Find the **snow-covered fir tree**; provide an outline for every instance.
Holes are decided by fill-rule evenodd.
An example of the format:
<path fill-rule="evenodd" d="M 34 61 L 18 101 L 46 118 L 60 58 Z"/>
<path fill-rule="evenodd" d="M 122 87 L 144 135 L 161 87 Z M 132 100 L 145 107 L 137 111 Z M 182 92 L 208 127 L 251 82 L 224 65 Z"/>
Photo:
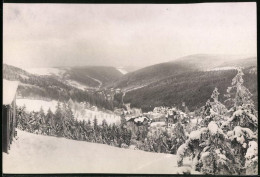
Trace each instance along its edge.
<path fill-rule="evenodd" d="M 202 117 L 202 121 L 200 125 L 202 127 L 207 127 L 208 125 L 211 121 L 215 121 L 218 125 L 220 125 L 227 119 L 225 115 L 227 113 L 227 109 L 226 109 L 225 105 L 222 104 L 218 99 L 219 93 L 217 88 L 215 88 L 212 93 L 211 98 L 213 101 L 208 100 L 202 110 L 201 117 Z"/>
<path fill-rule="evenodd" d="M 227 93 L 228 101 L 231 101 L 232 103 L 229 113 L 231 113 L 231 117 L 222 125 L 222 127 L 230 130 L 226 133 L 231 141 L 231 145 L 235 155 L 237 159 L 241 162 L 242 166 L 240 170 L 241 174 L 245 174 L 247 171 L 248 165 L 246 165 L 247 157 L 246 155 L 250 146 L 248 142 L 257 141 L 258 137 L 257 136 L 258 122 L 257 113 L 255 109 L 254 104 L 251 98 L 253 96 L 250 92 L 243 84 L 243 80 L 242 76 L 244 75 L 241 68 L 238 68 L 238 73 L 233 79 L 231 84 L 232 86 L 227 89 Z"/>
<path fill-rule="evenodd" d="M 172 154 L 176 154 L 178 148 L 184 143 L 187 138 L 185 134 L 184 126 L 182 125 L 180 121 L 178 121 L 175 125 L 172 131 L 171 141 L 169 142 L 171 142 L 171 146 L 169 147 Z"/>
<path fill-rule="evenodd" d="M 247 150 L 246 157 L 245 155 L 246 159 L 245 166 L 246 170 L 246 174 L 257 175 L 258 173 L 258 145 L 256 141 L 250 141 L 249 144 L 249 148 Z"/>
<path fill-rule="evenodd" d="M 228 99 L 224 102 L 230 103 L 228 104 L 231 105 L 231 109 L 228 111 L 233 113 L 238 110 L 242 107 L 248 110 L 251 114 L 256 115 L 256 113 L 255 106 L 251 97 L 252 97 L 252 95 L 250 91 L 242 84 L 244 83 L 243 76 L 244 74 L 241 68 L 237 68 L 238 73 L 237 74 L 232 80 L 231 86 L 227 88 L 227 94 L 225 95 L 227 98 Z"/>
<path fill-rule="evenodd" d="M 178 162 L 177 160 L 178 166 L 182 166 L 183 162 L 183 158 L 186 156 L 192 156 L 193 162 L 193 168 L 196 170 L 201 172 L 205 174 L 239 174 L 239 168 L 232 164 L 237 164 L 238 162 L 234 155 L 229 143 L 228 144 L 229 139 L 213 120 L 208 125 L 208 127 L 204 127 L 198 130 L 191 132 L 188 140 L 184 144 L 180 146 L 177 152 Z"/>

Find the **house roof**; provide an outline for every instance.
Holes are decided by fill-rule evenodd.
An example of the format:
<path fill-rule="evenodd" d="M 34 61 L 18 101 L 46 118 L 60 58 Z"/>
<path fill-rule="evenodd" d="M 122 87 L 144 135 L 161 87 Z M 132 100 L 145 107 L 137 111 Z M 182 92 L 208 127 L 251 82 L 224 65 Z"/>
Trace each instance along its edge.
<path fill-rule="evenodd" d="M 3 105 L 7 105 L 11 104 L 15 96 L 18 86 L 19 82 L 17 81 L 10 81 L 3 79 Z"/>

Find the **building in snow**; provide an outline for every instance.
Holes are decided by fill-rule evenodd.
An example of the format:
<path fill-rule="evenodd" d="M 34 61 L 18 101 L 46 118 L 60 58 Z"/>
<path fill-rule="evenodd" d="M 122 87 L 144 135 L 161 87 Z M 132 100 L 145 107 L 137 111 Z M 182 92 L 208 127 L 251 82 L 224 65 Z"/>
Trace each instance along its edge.
<path fill-rule="evenodd" d="M 16 120 L 16 114 L 15 110 L 16 104 L 16 94 L 19 82 L 15 81 L 9 81 L 4 79 L 3 82 L 3 93 L 2 120 L 2 152 L 8 153 L 9 148 L 10 150 L 10 145 L 16 133 L 15 134 Z"/>

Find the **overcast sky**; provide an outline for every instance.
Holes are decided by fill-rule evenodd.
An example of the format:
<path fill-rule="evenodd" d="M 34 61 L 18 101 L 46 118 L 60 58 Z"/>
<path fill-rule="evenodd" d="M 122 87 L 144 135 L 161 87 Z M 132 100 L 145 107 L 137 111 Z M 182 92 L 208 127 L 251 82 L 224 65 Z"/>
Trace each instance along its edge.
<path fill-rule="evenodd" d="M 115 4 L 94 4 L 3 4 L 3 35 L 4 39 L 3 56 L 4 63 L 10 64 L 20 67 L 37 67 L 83 65 L 135 66 L 145 66 L 157 63 L 173 60 L 182 56 L 200 53 L 211 54 L 252 55 L 256 56 L 256 3 L 205 3 L 201 4 L 170 4 L 172 5 L 142 4 L 125 5 Z"/>

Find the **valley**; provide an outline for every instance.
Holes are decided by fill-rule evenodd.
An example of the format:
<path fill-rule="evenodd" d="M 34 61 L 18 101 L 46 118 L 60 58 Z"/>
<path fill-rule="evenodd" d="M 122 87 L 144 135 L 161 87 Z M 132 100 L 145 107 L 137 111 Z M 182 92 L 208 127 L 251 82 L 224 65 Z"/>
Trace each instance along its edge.
<path fill-rule="evenodd" d="M 187 176 L 191 175 L 228 176 L 250 176 L 259 174 L 258 159 L 258 88 L 257 41 L 257 2 L 193 3 L 58 3 L 4 3 L 3 5 L 3 73 L 2 136 L 3 175 L 28 176 L 47 174 L 54 177 L 64 173 L 70 176 L 90 175 L 129 176 L 141 175 L 169 176 L 174 175 Z"/>
<path fill-rule="evenodd" d="M 257 71 L 256 66 L 251 57 L 245 67 L 239 68 L 238 64 L 241 59 L 232 61 L 229 65 L 222 66 L 222 62 L 213 65 L 208 61 L 216 56 L 205 59 L 209 55 L 196 55 L 172 62 L 153 65 L 128 73 L 115 67 L 100 67 L 94 66 L 63 68 L 45 68 L 38 70 L 25 70 L 9 65 L 4 65 L 4 79 L 20 81 L 17 92 L 16 109 L 18 118 L 17 127 L 18 136 L 15 140 L 9 155 L 4 155 L 5 164 L 4 169 L 7 173 L 12 168 L 12 172 L 27 173 L 40 172 L 40 166 L 44 168 L 44 172 L 57 173 L 76 172 L 89 173 L 96 172 L 102 157 L 110 161 L 102 160 L 103 171 L 107 173 L 163 173 L 186 174 L 199 174 L 204 172 L 195 168 L 196 163 L 206 163 L 195 159 L 204 157 L 210 152 L 202 152 L 201 157 L 190 155 L 194 153 L 188 149 L 196 148 L 196 141 L 208 145 L 204 148 L 215 148 L 220 145 L 207 144 L 204 135 L 213 140 L 215 135 L 224 137 L 225 141 L 241 135 L 249 141 L 241 140 L 243 145 L 250 149 L 249 143 L 254 143 L 257 138 L 254 132 L 257 124 Z M 243 80 L 238 80 L 245 85 L 243 94 L 249 94 L 241 99 L 249 105 L 245 108 L 239 107 L 235 108 L 233 103 L 225 102 L 229 98 L 224 94 L 229 94 L 231 87 L 238 88 L 234 83 L 234 79 L 243 76 Z M 225 134 L 225 126 L 236 119 L 236 116 L 247 115 L 246 126 L 252 129 L 239 128 L 231 129 Z M 24 154 L 31 154 L 31 162 L 18 167 L 14 167 L 20 160 L 14 157 L 26 159 Z M 214 149 L 221 158 L 227 159 L 226 155 L 218 149 Z M 228 173 L 238 173 L 237 166 L 233 165 Z M 118 159 L 124 164 L 124 168 L 116 168 Z M 52 157 L 52 153 L 60 153 L 61 159 Z M 55 168 L 49 166 L 48 160 L 56 164 Z M 68 153 L 70 158 L 64 159 L 64 152 Z M 66 159 L 71 159 L 78 161 L 72 164 Z M 28 168 L 30 164 L 37 161 L 33 168 Z M 36 141 L 40 141 L 42 148 L 38 148 Z M 90 164 L 84 159 L 95 159 Z M 202 65 L 196 65 L 199 60 Z M 225 165 L 231 161 L 225 161 Z M 117 157 L 115 161 L 111 158 Z M 231 153 L 229 148 L 225 148 Z M 40 157 L 39 153 L 45 157 Z M 87 166 L 92 168 L 82 168 Z M 129 152 L 131 156 L 129 161 Z M 155 158 L 159 160 L 151 160 Z"/>

